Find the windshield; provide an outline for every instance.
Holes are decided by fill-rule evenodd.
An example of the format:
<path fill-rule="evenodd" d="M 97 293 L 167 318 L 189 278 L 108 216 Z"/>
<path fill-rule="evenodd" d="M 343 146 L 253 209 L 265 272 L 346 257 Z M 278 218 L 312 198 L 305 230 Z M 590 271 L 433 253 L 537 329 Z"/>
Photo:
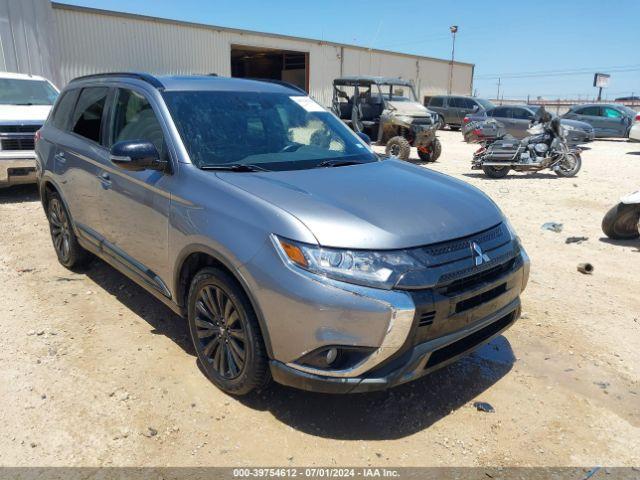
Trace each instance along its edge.
<path fill-rule="evenodd" d="M 485 110 L 488 110 L 494 108 L 494 104 L 487 100 L 479 98 L 475 98 L 475 101 L 479 103 Z"/>
<path fill-rule="evenodd" d="M 11 105 L 52 105 L 59 94 L 48 82 L 40 80 L 6 79 L 0 79 L 0 104 Z"/>
<path fill-rule="evenodd" d="M 201 168 L 235 165 L 257 166 L 262 170 L 293 170 L 314 168 L 327 161 L 351 163 L 373 162 L 379 160 L 362 141 L 336 117 L 325 110 L 308 97 L 273 93 L 215 91 L 180 91 L 164 93 L 165 99 L 192 162 Z"/>
<path fill-rule="evenodd" d="M 410 85 L 398 84 L 379 84 L 378 86 L 383 97 L 387 101 L 396 101 L 413 102 L 417 101 L 413 89 Z"/>

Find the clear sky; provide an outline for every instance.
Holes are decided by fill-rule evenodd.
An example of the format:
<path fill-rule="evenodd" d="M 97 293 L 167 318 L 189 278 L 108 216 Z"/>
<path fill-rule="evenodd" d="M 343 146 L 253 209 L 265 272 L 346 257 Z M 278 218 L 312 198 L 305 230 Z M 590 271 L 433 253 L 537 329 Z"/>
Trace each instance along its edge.
<path fill-rule="evenodd" d="M 593 96 L 596 89 L 592 87 L 593 72 L 611 73 L 610 87 L 603 94 L 610 98 L 640 93 L 640 0 L 390 0 L 270 0 L 59 0 L 66 3 L 230 27 L 299 36 L 450 59 L 451 51 L 450 25 L 459 25 L 456 43 L 456 59 L 476 64 L 474 87 L 480 96 L 496 97 L 498 76 L 501 80 L 501 93 L 506 98 L 543 97 L 547 98 Z"/>

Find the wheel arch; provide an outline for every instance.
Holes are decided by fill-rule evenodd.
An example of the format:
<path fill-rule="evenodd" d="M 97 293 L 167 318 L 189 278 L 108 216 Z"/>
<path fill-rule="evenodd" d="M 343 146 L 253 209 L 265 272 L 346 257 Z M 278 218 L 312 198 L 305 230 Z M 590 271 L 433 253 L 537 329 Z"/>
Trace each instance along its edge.
<path fill-rule="evenodd" d="M 208 246 L 200 244 L 187 246 L 179 255 L 174 275 L 174 283 L 175 301 L 186 314 L 189 289 L 192 280 L 199 270 L 205 267 L 216 267 L 226 272 L 232 277 L 247 296 L 257 318 L 268 357 L 273 359 L 270 337 L 263 314 L 256 299 L 250 290 L 247 283 L 232 263 L 217 251 Z"/>

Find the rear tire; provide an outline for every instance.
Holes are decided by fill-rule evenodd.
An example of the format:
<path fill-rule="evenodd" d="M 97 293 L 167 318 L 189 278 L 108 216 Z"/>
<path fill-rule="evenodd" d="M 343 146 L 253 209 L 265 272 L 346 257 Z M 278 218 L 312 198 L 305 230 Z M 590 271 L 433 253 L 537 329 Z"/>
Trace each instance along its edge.
<path fill-rule="evenodd" d="M 509 172 L 510 167 L 499 167 L 487 166 L 483 166 L 482 169 L 487 176 L 494 179 L 498 179 L 506 177 Z"/>
<path fill-rule="evenodd" d="M 437 128 L 438 130 L 442 130 L 445 129 L 446 125 L 444 118 L 441 114 L 440 116 L 439 114 L 437 124 Z"/>
<path fill-rule="evenodd" d="M 191 282 L 188 298 L 188 323 L 194 347 L 202 366 L 208 377 L 218 388 L 232 395 L 245 395 L 268 384 L 270 376 L 266 351 L 257 319 L 247 295 L 231 275 L 219 268 L 207 267 L 199 271 Z"/>
<path fill-rule="evenodd" d="M 399 136 L 395 136 L 388 140 L 386 144 L 385 151 L 387 155 L 392 155 L 396 157 L 401 160 L 408 160 L 411 152 L 411 147 L 409 141 L 403 137 Z"/>
<path fill-rule="evenodd" d="M 59 262 L 65 267 L 69 269 L 73 269 L 85 266 L 91 259 L 90 253 L 80 246 L 74 231 L 71 218 L 60 196 L 57 192 L 52 192 L 48 194 L 47 203 L 47 216 L 49 223 L 51 236 L 54 248 Z"/>
<path fill-rule="evenodd" d="M 629 204 L 618 203 L 607 212 L 602 222 L 602 229 L 606 236 L 612 239 L 618 239 L 623 240 L 634 239 L 640 237 L 640 205 L 636 204 L 627 205 Z"/>

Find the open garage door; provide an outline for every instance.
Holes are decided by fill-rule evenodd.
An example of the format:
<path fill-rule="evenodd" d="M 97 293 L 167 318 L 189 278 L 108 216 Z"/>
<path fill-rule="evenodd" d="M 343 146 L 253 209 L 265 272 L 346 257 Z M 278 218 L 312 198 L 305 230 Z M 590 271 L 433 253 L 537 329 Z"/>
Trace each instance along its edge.
<path fill-rule="evenodd" d="M 257 47 L 231 45 L 231 77 L 283 80 L 297 86 L 309 92 L 309 68 L 308 53 L 285 50 L 270 49 Z"/>

